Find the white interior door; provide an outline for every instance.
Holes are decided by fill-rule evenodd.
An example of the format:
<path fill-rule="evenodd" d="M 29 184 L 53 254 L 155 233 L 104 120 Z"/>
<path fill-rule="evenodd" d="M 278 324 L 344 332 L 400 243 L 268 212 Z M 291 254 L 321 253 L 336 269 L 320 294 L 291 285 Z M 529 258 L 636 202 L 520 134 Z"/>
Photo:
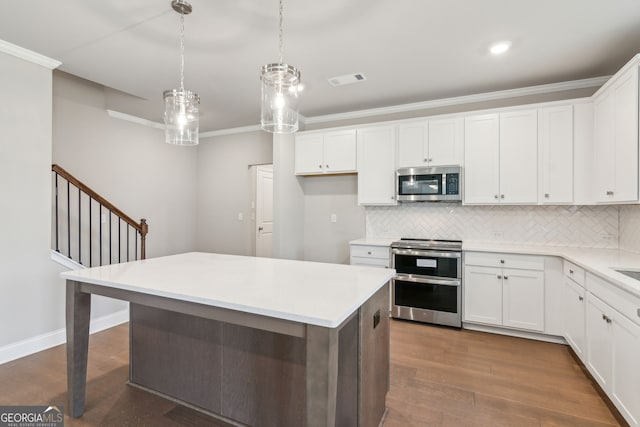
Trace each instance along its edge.
<path fill-rule="evenodd" d="M 256 199 L 256 256 L 261 257 L 272 257 L 272 252 L 273 209 L 273 172 L 271 166 L 260 167 L 257 168 Z"/>

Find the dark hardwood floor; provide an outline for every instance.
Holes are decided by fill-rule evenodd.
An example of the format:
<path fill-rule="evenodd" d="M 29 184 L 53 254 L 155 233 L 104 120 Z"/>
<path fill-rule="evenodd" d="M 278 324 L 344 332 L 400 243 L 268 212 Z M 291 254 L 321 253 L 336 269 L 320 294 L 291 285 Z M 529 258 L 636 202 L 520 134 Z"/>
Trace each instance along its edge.
<path fill-rule="evenodd" d="M 391 321 L 391 388 L 387 398 L 388 412 L 384 427 L 433 426 L 574 426 L 587 427 L 620 425 L 565 346 L 477 332 L 436 327 L 403 321 Z M 65 418 L 65 426 L 220 426 L 225 425 L 198 412 L 149 393 L 125 385 L 128 378 L 128 324 L 91 335 L 90 342 L 86 413 L 79 419 Z M 64 346 L 59 346 L 0 366 L 0 405 L 66 405 L 66 367 Z"/>

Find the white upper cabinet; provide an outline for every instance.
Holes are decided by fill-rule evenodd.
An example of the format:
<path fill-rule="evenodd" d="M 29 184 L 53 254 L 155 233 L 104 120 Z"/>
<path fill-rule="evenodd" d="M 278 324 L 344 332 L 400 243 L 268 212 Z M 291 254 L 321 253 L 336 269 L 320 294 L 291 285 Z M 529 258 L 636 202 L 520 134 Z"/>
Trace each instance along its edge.
<path fill-rule="evenodd" d="M 464 178 L 464 201 L 471 204 L 480 203 L 499 203 L 499 114 L 488 114 L 468 117 L 465 119 Z"/>
<path fill-rule="evenodd" d="M 615 76 L 594 96 L 594 180 L 593 184 L 596 201 L 605 203 L 620 202 L 630 202 L 638 200 L 638 65 L 634 62 L 627 70 Z"/>
<path fill-rule="evenodd" d="M 539 110 L 540 177 L 541 183 L 541 193 L 539 198 L 542 204 L 569 204 L 573 202 L 574 163 L 573 138 L 573 104 L 555 107 L 543 108 Z"/>
<path fill-rule="evenodd" d="M 454 118 L 452 119 L 437 119 L 413 123 L 407 123 L 399 125 L 398 149 L 398 167 L 440 166 L 445 165 L 456 165 L 461 163 L 462 159 L 463 133 L 463 118 Z"/>
<path fill-rule="evenodd" d="M 304 133 L 296 135 L 295 146 L 295 172 L 297 175 L 314 174 L 324 174 L 356 172 L 356 130 L 343 130 L 339 131 L 334 131 L 306 134 Z"/>
<path fill-rule="evenodd" d="M 497 203 L 514 204 L 537 204 L 538 155 L 537 132 L 537 109 L 532 109 L 466 117 L 465 122 L 465 136 L 464 140 L 465 166 L 464 180 L 465 184 L 464 202 L 468 204 L 493 204 Z"/>
<path fill-rule="evenodd" d="M 396 168 L 396 126 L 376 126 L 367 128 L 358 129 L 357 136 L 358 170 L 358 204 L 363 205 L 397 205 L 395 194 Z"/>
<path fill-rule="evenodd" d="M 532 109 L 504 113 L 500 113 L 500 202 L 512 204 L 534 204 L 538 202 L 537 179 L 538 166 L 537 159 L 538 152 L 537 129 L 537 109 Z"/>

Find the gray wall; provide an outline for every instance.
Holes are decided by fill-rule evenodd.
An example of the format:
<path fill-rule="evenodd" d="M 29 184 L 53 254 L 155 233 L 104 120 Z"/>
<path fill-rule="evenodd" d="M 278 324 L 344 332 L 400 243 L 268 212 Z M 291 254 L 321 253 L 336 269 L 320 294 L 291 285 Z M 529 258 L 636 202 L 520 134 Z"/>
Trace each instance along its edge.
<path fill-rule="evenodd" d="M 349 264 L 349 248 L 348 241 L 365 237 L 365 209 L 357 204 L 357 175 L 318 176 L 303 178 L 304 204 L 304 260 Z M 331 223 L 331 214 L 336 214 L 337 222 Z"/>
<path fill-rule="evenodd" d="M 197 151 L 192 147 L 175 146 L 164 143 L 164 131 L 109 117 L 105 109 L 105 96 L 103 87 L 61 72 L 55 72 L 53 84 L 54 93 L 53 114 L 53 162 L 61 166 L 102 195 L 134 219 L 146 218 L 149 225 L 149 233 L 147 237 L 147 257 L 155 257 L 193 250 L 195 239 L 194 224 L 195 216 Z"/>
<path fill-rule="evenodd" d="M 149 225 L 149 233 L 147 237 L 147 258 L 192 251 L 195 243 L 194 230 L 195 217 L 196 175 L 197 152 L 191 147 L 172 146 L 164 143 L 164 131 L 109 117 L 105 109 L 105 95 L 103 87 L 61 72 L 54 72 L 53 85 L 53 162 L 58 164 L 103 196 L 134 219 L 146 218 Z M 113 313 L 127 308 L 126 302 L 95 297 L 91 316 L 96 317 Z"/>
<path fill-rule="evenodd" d="M 0 68 L 2 75 L 0 82 L 1 103 L 0 108 L 0 126 L 2 138 L 0 145 L 0 208 L 0 294 L 0 347 L 63 327 L 64 311 L 64 287 L 58 276 L 59 270 L 50 259 L 50 190 L 52 73 L 49 69 L 0 52 Z"/>
<path fill-rule="evenodd" d="M 243 255 L 252 255 L 253 223 L 251 216 L 252 183 L 250 165 L 267 164 L 273 161 L 273 150 L 272 135 L 266 132 L 258 131 L 239 134 L 206 138 L 201 140 L 197 150 L 198 159 L 195 171 L 197 171 L 197 202 L 195 206 L 196 218 L 196 247 L 198 251 Z M 243 214 L 244 220 L 238 220 L 239 212 Z"/>

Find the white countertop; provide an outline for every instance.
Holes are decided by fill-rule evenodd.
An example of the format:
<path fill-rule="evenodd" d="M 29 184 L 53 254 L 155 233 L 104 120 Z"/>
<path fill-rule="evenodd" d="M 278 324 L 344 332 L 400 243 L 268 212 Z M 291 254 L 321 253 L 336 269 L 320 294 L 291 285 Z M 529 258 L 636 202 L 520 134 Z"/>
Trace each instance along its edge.
<path fill-rule="evenodd" d="M 394 276 L 395 270 L 370 267 L 205 253 L 192 252 L 183 254 L 66 272 L 60 274 L 63 278 L 121 289 L 219 307 L 331 328 L 338 326 Z"/>
<path fill-rule="evenodd" d="M 398 238 L 364 238 L 353 240 L 348 243 L 351 245 L 358 245 L 379 246 L 383 246 L 390 247 L 391 243 L 396 242 L 394 241 L 400 240 L 399 236 Z"/>
<path fill-rule="evenodd" d="M 561 257 L 606 280 L 632 294 L 640 297 L 640 282 L 615 271 L 613 268 L 640 271 L 640 254 L 623 250 L 554 246 L 497 243 L 493 242 L 465 242 L 463 244 L 463 251 L 474 251 L 508 253 L 514 253 Z"/>

